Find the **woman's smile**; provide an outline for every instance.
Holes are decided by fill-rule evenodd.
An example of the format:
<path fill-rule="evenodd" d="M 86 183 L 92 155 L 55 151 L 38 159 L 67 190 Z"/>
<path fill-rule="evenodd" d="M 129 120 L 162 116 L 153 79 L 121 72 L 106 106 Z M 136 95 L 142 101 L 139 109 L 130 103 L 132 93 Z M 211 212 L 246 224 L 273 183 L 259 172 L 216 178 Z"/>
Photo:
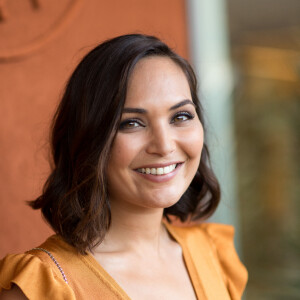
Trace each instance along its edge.
<path fill-rule="evenodd" d="M 164 175 L 170 173 L 177 167 L 179 163 L 169 163 L 167 164 L 163 164 L 151 165 L 140 167 L 137 169 L 136 170 L 137 172 L 145 174 L 158 175 Z"/>
<path fill-rule="evenodd" d="M 170 180 L 174 178 L 180 169 L 183 163 L 171 163 L 173 164 L 168 164 L 164 166 L 154 167 L 152 166 L 140 168 L 136 170 L 135 171 L 143 178 L 149 180 L 153 182 L 162 183 Z"/>

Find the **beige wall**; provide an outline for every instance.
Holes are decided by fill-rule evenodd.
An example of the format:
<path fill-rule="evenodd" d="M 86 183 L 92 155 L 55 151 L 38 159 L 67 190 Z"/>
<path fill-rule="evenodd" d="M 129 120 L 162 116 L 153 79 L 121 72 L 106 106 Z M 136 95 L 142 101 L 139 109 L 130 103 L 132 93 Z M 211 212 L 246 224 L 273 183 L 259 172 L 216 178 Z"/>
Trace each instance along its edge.
<path fill-rule="evenodd" d="M 157 35 L 164 40 L 183 56 L 187 57 L 187 39 L 184 0 L 76 0 L 34 0 L 23 1 L 11 0 L 1 2 L 0 7 L 0 142 L 0 257 L 9 252 L 20 252 L 35 246 L 46 238 L 52 231 L 42 220 L 39 211 L 34 211 L 25 205 L 25 200 L 31 200 L 38 196 L 49 171 L 48 160 L 48 127 L 55 107 L 68 77 L 80 58 L 90 49 L 102 40 L 125 33 L 140 32 Z"/>

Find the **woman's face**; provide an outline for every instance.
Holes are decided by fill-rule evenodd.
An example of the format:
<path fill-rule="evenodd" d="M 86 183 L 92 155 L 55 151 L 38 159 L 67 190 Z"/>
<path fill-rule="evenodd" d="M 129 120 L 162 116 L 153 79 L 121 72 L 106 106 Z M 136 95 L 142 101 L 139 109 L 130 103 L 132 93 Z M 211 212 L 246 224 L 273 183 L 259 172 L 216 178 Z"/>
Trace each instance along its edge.
<path fill-rule="evenodd" d="M 177 202 L 188 187 L 198 168 L 203 144 L 203 129 L 196 112 L 192 99 L 188 82 L 181 68 L 170 59 L 165 57 L 151 57 L 143 59 L 137 63 L 129 79 L 127 93 L 119 130 L 114 140 L 108 165 L 108 186 L 111 203 L 148 208 L 165 208 L 171 206 Z"/>

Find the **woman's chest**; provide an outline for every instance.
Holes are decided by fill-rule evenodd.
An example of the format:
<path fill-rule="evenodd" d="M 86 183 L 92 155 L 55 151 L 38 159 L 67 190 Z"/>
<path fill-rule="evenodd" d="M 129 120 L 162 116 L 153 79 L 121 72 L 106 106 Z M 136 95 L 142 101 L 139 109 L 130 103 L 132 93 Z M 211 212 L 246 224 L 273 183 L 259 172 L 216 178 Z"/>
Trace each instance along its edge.
<path fill-rule="evenodd" d="M 116 282 L 132 300 L 138 299 L 149 300 L 162 299 L 183 300 L 181 299 L 192 300 L 197 299 L 191 279 L 183 261 L 181 264 L 175 263 L 168 265 L 163 264 L 160 268 L 153 266 L 133 264 L 130 269 L 128 268 L 124 272 L 121 267 L 120 270 L 107 270 L 109 274 L 113 277 Z"/>

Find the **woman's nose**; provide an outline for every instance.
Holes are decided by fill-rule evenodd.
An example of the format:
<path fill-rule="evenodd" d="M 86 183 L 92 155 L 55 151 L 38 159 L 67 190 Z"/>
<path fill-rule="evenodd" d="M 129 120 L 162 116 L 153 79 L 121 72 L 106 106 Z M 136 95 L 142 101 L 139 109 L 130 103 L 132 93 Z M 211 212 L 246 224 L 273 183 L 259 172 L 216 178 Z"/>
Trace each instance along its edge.
<path fill-rule="evenodd" d="M 175 139 L 174 138 L 172 134 L 171 129 L 164 125 L 158 125 L 154 127 L 156 128 L 152 128 L 151 132 L 149 132 L 149 140 L 146 151 L 151 154 L 154 154 L 162 156 L 166 156 L 170 154 L 175 151 L 176 147 Z"/>

